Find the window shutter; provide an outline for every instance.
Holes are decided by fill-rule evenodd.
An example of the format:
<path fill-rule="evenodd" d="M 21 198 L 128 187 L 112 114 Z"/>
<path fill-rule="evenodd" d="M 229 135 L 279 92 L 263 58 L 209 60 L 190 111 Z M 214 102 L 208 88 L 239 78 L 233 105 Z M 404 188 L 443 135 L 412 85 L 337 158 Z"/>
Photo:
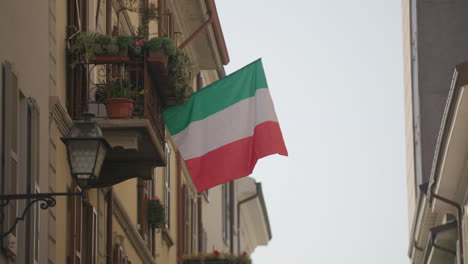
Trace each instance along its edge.
<path fill-rule="evenodd" d="M 143 210 L 142 202 L 143 198 L 143 184 L 142 180 L 138 178 L 137 181 L 137 222 L 139 225 L 139 230 L 141 236 L 142 234 L 142 228 Z"/>
<path fill-rule="evenodd" d="M 16 77 L 13 73 L 11 64 L 7 62 L 4 64 L 5 94 L 5 113 L 9 113 L 5 115 L 4 142 L 4 148 L 3 152 L 4 158 L 4 181 L 3 192 L 6 194 L 17 194 L 18 167 L 19 163 L 18 150 L 18 114 L 19 94 Z M 17 215 L 17 201 L 10 201 L 8 205 L 5 208 L 5 219 L 3 229 L 6 233 L 13 225 Z M 14 256 L 16 255 L 16 228 L 2 241 L 7 255 Z"/>
<path fill-rule="evenodd" d="M 31 185 L 30 190 L 36 189 L 36 186 L 39 186 L 39 142 L 40 138 L 39 131 L 39 109 L 36 101 L 32 98 L 28 98 L 27 102 L 28 104 L 28 136 L 29 142 L 28 146 L 29 164 L 29 177 Z"/>
<path fill-rule="evenodd" d="M 82 204 L 82 196 L 71 196 L 70 221 L 70 237 L 71 241 L 70 244 L 70 264 L 82 264 Z M 78 187 L 74 184 L 72 184 L 72 192 L 79 192 Z"/>
<path fill-rule="evenodd" d="M 114 246 L 113 263 L 116 264 L 120 264 L 121 262 L 120 246 L 117 242 Z"/>
<path fill-rule="evenodd" d="M 185 184 L 183 187 L 183 211 L 184 231 L 184 253 L 188 254 L 191 253 L 190 250 L 190 241 L 191 243 L 190 234 L 190 199 L 188 191 L 188 189 Z"/>
<path fill-rule="evenodd" d="M 27 152 L 28 173 L 27 177 L 30 185 L 28 189 L 28 193 L 40 193 L 39 172 L 39 130 L 39 109 L 36 101 L 32 98 L 27 98 L 27 132 L 28 148 Z M 35 264 L 39 263 L 39 257 L 40 253 L 39 249 L 40 241 L 40 205 L 36 203 L 32 211 L 31 218 L 29 218 L 30 233 L 28 238 L 30 245 L 32 259 L 28 260 Z"/>
<path fill-rule="evenodd" d="M 182 187 L 182 210 L 182 219 L 183 223 L 182 232 L 182 238 L 183 243 L 182 250 L 183 253 L 187 254 L 187 243 L 186 236 L 187 238 L 186 232 L 187 234 L 186 225 L 186 220 L 187 216 L 186 211 L 186 203 L 185 205 L 186 197 L 186 187 L 184 184 Z"/>
<path fill-rule="evenodd" d="M 92 246 L 91 251 L 92 261 L 89 263 L 93 264 L 97 264 L 98 250 L 98 236 L 97 232 L 98 226 L 98 219 L 97 212 L 96 208 L 92 208 Z"/>
<path fill-rule="evenodd" d="M 39 204 L 35 203 L 33 210 L 33 215 L 31 224 L 32 226 L 32 237 L 30 237 L 32 246 L 33 254 L 32 253 L 33 258 L 32 263 L 37 264 L 39 263 L 40 249 L 39 251 L 40 239 L 40 209 Z M 37 184 L 34 192 L 36 193 L 40 193 L 40 190 L 38 185 Z"/>
<path fill-rule="evenodd" d="M 191 201 L 192 209 L 191 225 L 192 245 L 191 245 L 193 253 L 198 252 L 197 245 L 198 241 L 197 230 L 198 223 L 197 219 L 198 219 L 197 213 L 198 213 L 197 205 L 197 201 L 196 199 L 192 199 Z"/>
<path fill-rule="evenodd" d="M 82 243 L 86 248 L 83 248 L 82 253 L 82 259 L 86 260 L 85 264 L 96 264 L 97 254 L 97 212 L 95 208 L 90 204 L 85 204 L 87 205 L 82 207 L 84 208 L 83 212 L 86 219 L 83 219 L 84 226 L 82 232 L 83 234 L 82 239 L 86 242 Z"/>
<path fill-rule="evenodd" d="M 198 232 L 198 242 L 197 240 L 198 246 L 198 252 L 205 252 L 205 249 L 203 244 L 204 242 L 204 235 L 203 233 L 204 231 L 202 219 L 202 198 L 200 197 L 198 197 L 197 202 L 197 206 L 198 212 L 197 216 L 198 226 L 197 224 Z"/>
<path fill-rule="evenodd" d="M 142 206 L 143 204 L 143 219 L 142 223 L 143 225 L 144 239 L 147 243 L 148 247 L 149 245 L 149 231 L 148 214 L 149 186 L 149 182 L 147 181 L 143 181 L 144 188 Z"/>

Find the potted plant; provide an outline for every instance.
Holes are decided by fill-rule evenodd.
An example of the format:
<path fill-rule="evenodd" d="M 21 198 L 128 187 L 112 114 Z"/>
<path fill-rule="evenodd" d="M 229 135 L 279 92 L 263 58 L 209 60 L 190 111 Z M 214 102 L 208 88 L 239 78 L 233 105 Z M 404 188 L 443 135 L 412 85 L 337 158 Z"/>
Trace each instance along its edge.
<path fill-rule="evenodd" d="M 170 57 L 175 55 L 177 51 L 177 48 L 174 42 L 169 38 L 165 37 L 159 38 L 158 36 L 147 41 L 146 45 L 149 51 L 149 56 L 152 57 L 162 57 L 166 56 Z"/>
<path fill-rule="evenodd" d="M 109 36 L 108 35 L 98 34 L 95 39 L 95 54 L 98 56 L 115 56 L 117 55 L 119 51 L 119 47 L 114 39 L 113 39 Z"/>
<path fill-rule="evenodd" d="M 144 41 L 141 39 L 134 39 L 132 43 L 129 48 L 129 52 L 134 56 L 140 56 L 143 48 L 144 46 Z"/>
<path fill-rule="evenodd" d="M 78 32 L 72 41 L 72 43 L 68 49 L 68 51 L 71 56 L 72 60 L 71 65 L 73 69 L 77 64 L 88 61 L 95 58 L 95 45 L 96 33 L 92 32 Z"/>
<path fill-rule="evenodd" d="M 113 79 L 103 84 L 97 89 L 96 94 L 98 94 L 101 101 L 103 101 L 106 106 L 107 114 L 109 119 L 130 119 L 132 115 L 135 104 L 135 99 L 138 93 L 137 89 L 132 82 L 128 79 L 126 73 L 121 77 L 113 78 Z"/>
<path fill-rule="evenodd" d="M 128 50 L 131 46 L 133 42 L 133 38 L 129 36 L 117 36 L 116 39 L 116 43 L 119 49 L 118 52 L 119 56 L 124 57 L 128 56 Z"/>
<path fill-rule="evenodd" d="M 158 197 L 152 197 L 148 202 L 148 221 L 150 228 L 156 228 L 160 229 L 164 227 L 165 225 L 165 214 L 164 207 Z"/>

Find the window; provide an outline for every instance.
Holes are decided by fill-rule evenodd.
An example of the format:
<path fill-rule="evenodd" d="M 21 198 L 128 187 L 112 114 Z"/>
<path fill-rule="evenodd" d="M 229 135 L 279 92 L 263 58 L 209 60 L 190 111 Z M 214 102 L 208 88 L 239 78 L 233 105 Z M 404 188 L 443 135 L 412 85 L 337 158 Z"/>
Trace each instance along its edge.
<path fill-rule="evenodd" d="M 95 208 L 91 204 L 87 203 L 83 203 L 83 219 L 82 223 L 83 237 L 83 246 L 82 259 L 87 261 L 84 263 L 93 264 L 97 264 L 97 212 Z"/>
<path fill-rule="evenodd" d="M 230 243 L 231 233 L 231 205 L 232 201 L 231 200 L 231 196 L 230 183 L 226 183 L 222 185 L 222 228 L 223 238 L 228 245 Z"/>
<path fill-rule="evenodd" d="M 35 100 L 31 98 L 29 98 L 24 101 L 25 105 L 24 106 L 26 114 L 26 125 L 25 123 L 26 131 L 26 141 L 25 151 L 27 182 L 26 193 L 40 193 L 39 180 L 39 112 L 37 104 Z M 28 256 L 28 263 L 39 263 L 39 257 L 40 253 L 39 248 L 40 240 L 39 242 L 40 234 L 40 214 L 39 203 L 36 203 L 32 209 L 32 213 L 28 216 L 27 223 L 27 240 L 29 243 L 27 252 L 32 252 Z"/>
<path fill-rule="evenodd" d="M 2 96 L 4 100 L 1 104 L 4 104 L 3 109 L 3 124 L 2 155 L 4 157 L 3 172 L 3 193 L 8 194 L 17 194 L 17 183 L 19 167 L 19 139 L 18 135 L 19 129 L 18 130 L 19 124 L 18 120 L 19 116 L 19 90 L 17 84 L 17 78 L 13 73 L 11 63 L 5 62 L 2 67 L 3 75 Z M 8 231 L 9 228 L 12 227 L 17 215 L 17 201 L 11 201 L 5 209 L 4 232 Z M 3 246 L 7 255 L 14 256 L 16 255 L 16 229 L 13 229 L 11 233 L 3 241 Z"/>
<path fill-rule="evenodd" d="M 70 196 L 69 199 L 70 204 L 69 217 L 69 247 L 68 251 L 69 255 L 69 264 L 83 264 L 82 251 L 82 215 L 83 209 L 81 196 Z M 75 193 L 80 191 L 78 185 L 72 184 L 70 191 Z"/>
<path fill-rule="evenodd" d="M 166 156 L 166 160 L 167 164 L 165 168 L 164 183 L 164 203 L 166 228 L 169 229 L 170 227 L 170 203 L 171 187 L 170 183 L 171 171 L 171 165 L 170 167 L 171 159 L 171 151 L 167 143 L 166 142 L 165 148 Z"/>
<path fill-rule="evenodd" d="M 137 181 L 137 196 L 138 202 L 137 200 L 138 206 L 138 221 L 140 234 L 145 242 L 146 242 L 149 247 L 150 240 L 149 242 L 149 233 L 148 214 L 148 210 L 149 188 L 149 183 L 150 182 L 139 179 Z"/>

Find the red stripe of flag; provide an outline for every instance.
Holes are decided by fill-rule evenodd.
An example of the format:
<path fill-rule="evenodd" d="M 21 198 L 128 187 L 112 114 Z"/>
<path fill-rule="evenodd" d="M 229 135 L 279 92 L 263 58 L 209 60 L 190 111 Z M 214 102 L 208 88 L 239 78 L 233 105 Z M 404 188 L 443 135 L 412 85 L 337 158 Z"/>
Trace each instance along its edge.
<path fill-rule="evenodd" d="M 249 137 L 230 143 L 212 151 L 200 157 L 186 160 L 186 164 L 196 188 L 200 192 L 215 186 L 237 179 L 250 175 L 258 159 L 273 154 L 278 154 L 288 156 L 288 154 L 278 122 L 269 121 L 260 124 L 255 127 L 253 136 Z"/>

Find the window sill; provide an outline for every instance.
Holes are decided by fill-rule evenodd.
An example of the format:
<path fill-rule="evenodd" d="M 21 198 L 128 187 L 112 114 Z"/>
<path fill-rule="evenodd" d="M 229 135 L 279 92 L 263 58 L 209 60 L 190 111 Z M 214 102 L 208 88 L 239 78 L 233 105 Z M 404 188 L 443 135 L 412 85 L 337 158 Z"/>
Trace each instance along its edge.
<path fill-rule="evenodd" d="M 163 239 L 166 243 L 169 248 L 173 246 L 174 244 L 174 242 L 168 230 L 164 228 L 161 233 Z"/>

